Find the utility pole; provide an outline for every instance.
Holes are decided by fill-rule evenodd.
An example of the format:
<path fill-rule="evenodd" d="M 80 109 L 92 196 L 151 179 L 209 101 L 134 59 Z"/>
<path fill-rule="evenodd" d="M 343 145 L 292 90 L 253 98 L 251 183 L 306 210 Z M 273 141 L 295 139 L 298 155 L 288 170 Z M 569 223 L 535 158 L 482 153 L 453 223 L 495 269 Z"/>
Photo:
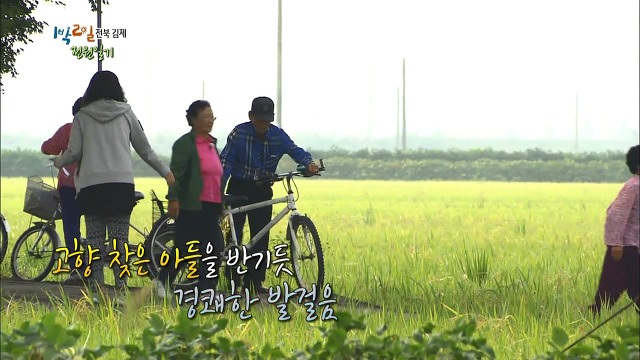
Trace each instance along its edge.
<path fill-rule="evenodd" d="M 205 93 L 205 83 L 203 79 L 202 88 L 202 98 L 204 101 L 205 97 L 204 95 Z"/>
<path fill-rule="evenodd" d="M 97 0 L 97 28 L 102 28 L 101 15 L 101 4 L 103 0 Z M 96 56 L 98 60 L 98 71 L 102 71 L 102 61 L 100 57 Z M 100 49 L 102 44 L 102 39 L 98 37 L 98 49 Z"/>
<path fill-rule="evenodd" d="M 406 150 L 406 96 L 405 75 L 405 60 L 403 57 L 403 70 L 402 75 L 403 73 L 402 84 L 403 89 L 402 94 L 402 110 L 403 114 L 402 141 L 402 151 Z"/>
<path fill-rule="evenodd" d="M 400 89 L 401 88 L 397 87 L 397 117 L 396 136 L 396 149 L 400 149 Z"/>
<path fill-rule="evenodd" d="M 578 93 L 576 93 L 575 106 L 576 106 L 575 113 L 575 150 L 576 154 L 579 150 L 578 135 Z"/>
<path fill-rule="evenodd" d="M 278 18 L 277 41 L 277 88 L 276 111 L 276 123 L 278 127 L 282 127 L 281 119 L 282 99 L 282 88 L 281 84 L 282 72 L 282 0 L 278 0 Z"/>
<path fill-rule="evenodd" d="M 372 98 L 373 100 L 373 65 L 370 70 L 371 70 L 369 81 L 369 115 L 368 132 L 367 139 L 368 143 L 369 143 L 367 147 L 371 146 L 370 142 L 371 142 L 372 125 L 372 121 L 373 111 L 372 112 L 373 103 Z"/>

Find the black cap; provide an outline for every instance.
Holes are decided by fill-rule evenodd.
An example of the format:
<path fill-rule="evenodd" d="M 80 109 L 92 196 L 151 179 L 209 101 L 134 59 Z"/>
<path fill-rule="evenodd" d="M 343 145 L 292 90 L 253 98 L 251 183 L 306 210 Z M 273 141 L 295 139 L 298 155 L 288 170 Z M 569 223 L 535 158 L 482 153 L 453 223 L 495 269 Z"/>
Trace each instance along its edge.
<path fill-rule="evenodd" d="M 270 98 L 266 97 L 258 97 L 253 100 L 250 112 L 256 119 L 260 120 L 264 120 L 272 122 L 274 121 L 274 102 Z"/>

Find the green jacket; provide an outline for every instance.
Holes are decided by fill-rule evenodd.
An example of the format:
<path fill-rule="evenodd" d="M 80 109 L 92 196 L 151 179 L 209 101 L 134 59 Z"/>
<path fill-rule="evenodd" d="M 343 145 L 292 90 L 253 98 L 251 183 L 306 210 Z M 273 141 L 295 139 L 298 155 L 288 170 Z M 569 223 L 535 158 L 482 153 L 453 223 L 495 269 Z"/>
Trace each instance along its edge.
<path fill-rule="evenodd" d="M 195 142 L 196 138 L 196 134 L 192 131 L 183 135 L 173 144 L 170 164 L 170 168 L 175 178 L 175 183 L 169 187 L 168 193 L 166 197 L 169 200 L 179 200 L 180 209 L 189 210 L 201 210 L 201 203 L 199 199 L 202 191 L 203 185 L 200 166 L 200 159 Z M 210 135 L 215 150 L 219 157 L 217 146 L 217 139 Z M 220 191 L 224 199 L 224 191 L 222 185 Z"/>

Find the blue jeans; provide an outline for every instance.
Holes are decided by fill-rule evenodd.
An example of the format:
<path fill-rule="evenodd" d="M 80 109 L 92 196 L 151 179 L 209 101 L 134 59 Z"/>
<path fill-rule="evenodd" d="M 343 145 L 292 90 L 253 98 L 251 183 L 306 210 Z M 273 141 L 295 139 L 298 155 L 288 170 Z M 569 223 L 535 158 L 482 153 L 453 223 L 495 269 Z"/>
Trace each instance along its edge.
<path fill-rule="evenodd" d="M 59 191 L 62 208 L 62 212 L 63 228 L 66 247 L 71 252 L 73 252 L 74 246 L 74 238 L 77 238 L 79 242 L 81 237 L 80 228 L 80 224 L 81 212 L 75 198 L 76 196 L 76 191 L 74 187 L 60 186 Z M 75 270 L 75 258 L 69 259 L 68 265 L 71 270 Z"/>

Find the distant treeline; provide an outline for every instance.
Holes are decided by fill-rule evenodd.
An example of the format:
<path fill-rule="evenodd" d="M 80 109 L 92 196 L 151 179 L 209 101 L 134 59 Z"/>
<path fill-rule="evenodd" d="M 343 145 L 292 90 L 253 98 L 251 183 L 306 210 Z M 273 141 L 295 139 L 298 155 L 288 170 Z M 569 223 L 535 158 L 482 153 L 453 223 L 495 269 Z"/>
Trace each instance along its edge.
<path fill-rule="evenodd" d="M 424 149 L 408 151 L 367 150 L 353 151 L 338 149 L 311 151 L 314 159 L 323 158 L 327 170 L 322 176 L 327 179 L 428 180 L 473 180 L 496 181 L 545 182 L 611 182 L 618 183 L 626 181 L 630 175 L 625 164 L 625 154 L 620 152 L 580 153 L 553 152 L 537 149 L 515 152 L 500 151 L 489 149 L 461 150 L 430 150 Z M 34 150 L 2 150 L 1 155 L 0 174 L 4 177 L 25 177 L 30 175 L 51 176 L 45 164 L 48 157 Z M 132 156 L 136 177 L 159 176 L 133 152 Z M 286 154 L 278 167 L 278 171 L 294 170 L 295 164 Z M 160 156 L 168 164 L 170 159 L 166 156 Z"/>

